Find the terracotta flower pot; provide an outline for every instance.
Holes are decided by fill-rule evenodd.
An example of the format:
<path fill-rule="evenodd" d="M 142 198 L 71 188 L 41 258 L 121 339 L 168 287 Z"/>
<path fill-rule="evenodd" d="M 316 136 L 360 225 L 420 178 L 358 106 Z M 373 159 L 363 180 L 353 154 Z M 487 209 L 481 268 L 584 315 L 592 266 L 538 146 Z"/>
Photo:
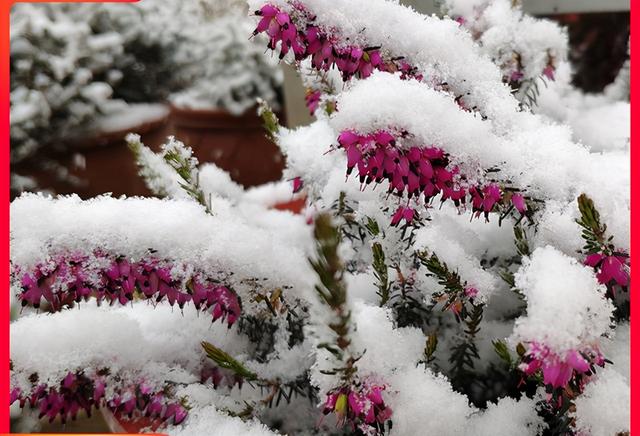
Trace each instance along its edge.
<path fill-rule="evenodd" d="M 241 116 L 237 117 L 223 111 L 184 108 L 172 106 L 169 131 L 178 139 L 190 146 L 201 163 L 212 162 L 230 173 L 232 179 L 246 187 L 255 186 L 281 179 L 284 164 L 284 159 L 277 146 L 266 137 L 261 118 L 252 110 Z M 281 120 L 284 115 L 278 114 Z"/>
<path fill-rule="evenodd" d="M 58 194 L 67 194 L 76 193 L 82 198 L 88 198 L 111 191 L 115 196 L 124 195 L 151 195 L 142 178 L 138 176 L 138 170 L 132 153 L 128 148 L 124 139 L 127 133 L 132 132 L 140 134 L 144 143 L 156 149 L 166 139 L 169 110 L 156 107 L 151 118 L 147 117 L 144 121 L 124 127 L 120 126 L 112 130 L 95 133 L 79 138 L 70 139 L 59 146 L 46 147 L 32 159 L 12 166 L 12 171 L 22 176 L 28 176 L 35 179 L 40 190 L 50 190 Z M 50 166 L 54 165 L 64 171 L 68 171 L 69 177 L 58 177 L 56 170 Z"/>
<path fill-rule="evenodd" d="M 136 434 L 150 431 L 154 432 L 160 428 L 162 422 L 158 419 L 153 419 L 144 417 L 140 417 L 132 419 L 124 419 L 119 412 L 114 413 L 104 406 L 100 411 L 111 433 L 121 433 Z"/>

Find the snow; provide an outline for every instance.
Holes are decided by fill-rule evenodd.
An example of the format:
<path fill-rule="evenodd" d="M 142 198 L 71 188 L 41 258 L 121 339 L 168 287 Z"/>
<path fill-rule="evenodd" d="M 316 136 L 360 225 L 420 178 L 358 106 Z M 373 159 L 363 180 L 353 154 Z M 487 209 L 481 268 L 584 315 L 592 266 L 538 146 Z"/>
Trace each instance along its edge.
<path fill-rule="evenodd" d="M 394 328 L 388 312 L 381 308 L 364 304 L 360 302 L 356 302 L 353 307 L 352 316 L 357 329 L 353 341 L 353 348 L 365 353 L 358 364 L 362 374 L 390 374 L 396 372 L 403 372 L 408 369 L 416 366 L 417 362 L 423 357 L 423 353 L 425 339 L 423 333 L 417 328 Z M 393 344 L 393 354 L 389 353 L 389 344 Z"/>
<path fill-rule="evenodd" d="M 158 199 L 98 197 L 84 202 L 77 196 L 60 197 L 56 199 L 35 194 L 25 194 L 11 204 L 11 230 L 12 242 L 12 263 L 28 269 L 56 254 L 71 252 L 90 252 L 98 248 L 106 252 L 138 259 L 146 257 L 150 248 L 156 250 L 154 256 L 202 271 L 221 272 L 222 276 L 244 288 L 242 279 L 265 279 L 264 285 L 280 286 L 290 285 L 301 291 L 308 288 L 312 278 L 305 272 L 309 270 L 305 254 L 311 241 L 302 239 L 294 246 L 292 239 L 285 243 L 278 228 L 267 230 L 247 221 L 222 201 L 213 205 L 215 216 L 208 215 L 200 205 L 188 200 L 162 200 Z M 289 220 L 289 225 L 305 227 L 303 217 Z M 309 236 L 309 232 L 300 232 L 299 235 Z"/>
<path fill-rule="evenodd" d="M 629 323 L 617 324 L 613 337 L 612 339 L 604 338 L 602 342 L 604 355 L 613 363 L 612 369 L 616 371 L 628 381 L 630 380 L 630 348 L 631 344 L 630 337 L 630 327 Z"/>
<path fill-rule="evenodd" d="M 411 367 L 395 373 L 389 379 L 395 393 L 391 398 L 389 403 L 394 412 L 392 435 L 416 435 L 420 434 L 429 435 L 454 436 L 465 434 L 467 419 L 474 410 L 469 406 L 467 397 L 453 391 L 447 379 L 443 376 L 434 374 L 429 370 L 419 367 Z"/>
<path fill-rule="evenodd" d="M 596 380 L 588 383 L 582 395 L 575 399 L 576 410 L 575 415 L 577 429 L 592 436 L 610 436 L 619 434 L 630 433 L 630 388 L 627 380 L 615 371 L 608 369 L 599 372 Z"/>
<path fill-rule="evenodd" d="M 565 123 L 571 126 L 574 141 L 582 143 L 594 152 L 624 151 L 628 153 L 630 133 L 630 105 L 628 99 L 628 85 L 620 84 L 610 88 L 601 94 L 587 94 L 576 88 L 571 83 L 571 68 L 568 63 L 564 62 L 559 65 L 555 81 L 542 88 L 534 111 L 547 117 L 559 123 Z M 620 74 L 625 71 L 624 66 Z"/>
<path fill-rule="evenodd" d="M 609 331 L 612 317 L 613 306 L 604 296 L 605 288 L 597 282 L 593 270 L 580 264 L 552 247 L 548 246 L 535 250 L 530 258 L 525 259 L 522 266 L 515 276 L 515 286 L 524 294 L 527 304 L 527 314 L 517 320 L 511 340 L 513 343 L 522 342 L 536 342 L 544 344 L 557 354 L 562 354 L 570 350 L 578 350 L 598 344 L 600 337 Z"/>
<path fill-rule="evenodd" d="M 505 398 L 501 399 L 496 403 L 489 403 L 486 410 L 479 414 L 473 416 L 469 419 L 467 434 L 472 434 L 475 436 L 510 436 L 514 435 L 533 436 L 540 434 L 541 429 L 545 426 L 543 420 L 536 413 L 536 401 L 523 395 L 519 401 L 512 398 Z"/>
<path fill-rule="evenodd" d="M 268 436 L 277 434 L 256 420 L 245 421 L 240 418 L 228 416 L 218 410 L 213 406 L 207 406 L 190 410 L 188 419 L 183 426 L 164 430 L 171 436 L 218 436 L 235 435 L 258 436 Z"/>
<path fill-rule="evenodd" d="M 87 304 L 78 309 L 69 310 L 45 316 L 34 314 L 23 316 L 10 325 L 11 353 L 14 370 L 12 375 L 19 381 L 25 382 L 30 374 L 37 373 L 41 382 L 57 385 L 70 370 L 99 370 L 107 363 L 114 377 L 119 377 L 130 383 L 143 378 L 150 384 L 162 386 L 164 382 L 170 380 L 193 383 L 199 380 L 204 354 L 199 343 L 204 339 L 226 349 L 230 353 L 239 353 L 246 345 L 246 339 L 239 335 L 235 328 L 230 330 L 221 323 L 212 324 L 209 317 L 200 315 L 193 307 L 186 307 L 182 312 L 162 303 L 154 307 L 146 303 L 134 303 L 132 307 L 109 308 Z M 105 334 L 105 332 L 121 332 L 118 334 Z"/>

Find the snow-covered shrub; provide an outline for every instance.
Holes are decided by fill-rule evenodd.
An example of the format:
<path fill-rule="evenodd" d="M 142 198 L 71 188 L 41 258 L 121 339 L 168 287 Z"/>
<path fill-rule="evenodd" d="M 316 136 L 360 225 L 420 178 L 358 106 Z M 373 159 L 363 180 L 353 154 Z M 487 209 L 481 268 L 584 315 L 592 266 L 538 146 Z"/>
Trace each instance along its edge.
<path fill-rule="evenodd" d="M 181 106 L 220 108 L 238 115 L 256 104 L 258 97 L 275 106 L 279 105 L 282 74 L 276 60 L 265 56 L 261 38 L 249 39 L 252 28 L 252 21 L 243 14 L 239 1 L 193 1 L 146 0 L 136 4 L 99 4 L 67 5 L 59 4 L 15 5 L 11 15 L 11 146 L 13 163 L 33 155 L 40 147 L 96 127 L 91 122 L 109 115 L 123 113 L 129 110 L 129 104 L 163 101 L 175 92 L 172 100 Z"/>
<path fill-rule="evenodd" d="M 462 27 L 466 28 L 478 42 L 482 50 L 501 68 L 504 82 L 509 84 L 516 92 L 517 98 L 527 106 L 533 105 L 539 92 L 540 82 L 555 81 L 555 72 L 560 62 L 566 59 L 568 38 L 565 30 L 552 21 L 532 17 L 523 13 L 520 0 L 446 0 L 443 4 L 443 9 L 458 21 Z"/>
<path fill-rule="evenodd" d="M 628 150 L 594 153 L 572 140 L 568 127 L 522 109 L 499 69 L 457 21 L 423 16 L 390 0 L 250 0 L 258 32 L 269 35 L 268 47 L 299 67 L 327 72 L 342 85 L 330 96 L 320 96 L 316 122 L 296 130 L 283 129 L 266 103 L 260 108 L 269 134 L 287 156 L 285 179 L 279 183 L 245 192 L 214 165 L 199 166 L 188 147 L 172 138 L 156 155 L 133 134 L 127 139 L 150 189 L 165 199 L 99 197 L 91 200 L 24 195 L 11 205 L 12 281 L 22 305 L 51 313 L 47 317 L 31 312 L 12 323 L 12 402 L 48 417 L 74 418 L 78 410 L 105 406 L 133 419 L 144 414 L 165 422 L 168 434 L 329 434 L 462 435 L 615 434 L 628 431 L 629 207 Z M 291 190 L 307 197 L 307 209 L 299 215 L 270 208 L 274 202 L 292 198 Z"/>
<path fill-rule="evenodd" d="M 11 72 L 11 158 L 13 163 L 30 156 L 41 146 L 58 138 L 69 135 L 99 114 L 121 109 L 122 105 L 112 99 L 114 81 L 118 79 L 118 72 L 113 69 L 116 58 L 122 54 L 122 38 L 115 32 L 94 34 L 87 22 L 75 20 L 69 12 L 66 5 L 42 5 L 20 4 L 11 9 Z"/>
<path fill-rule="evenodd" d="M 195 109 L 222 109 L 239 116 L 256 105 L 256 100 L 260 98 L 279 110 L 281 102 L 282 72 L 275 57 L 264 56 L 264 42 L 260 37 L 249 39 L 247 35 L 251 35 L 255 24 L 241 12 L 234 9 L 218 16 L 210 7 L 216 3 L 199 1 L 189 7 L 189 2 L 183 2 L 179 14 L 188 16 L 185 20 L 189 25 L 180 29 L 179 37 L 184 39 L 179 45 L 175 54 L 177 64 L 182 65 L 179 77 L 183 83 L 188 84 L 184 90 L 173 95 L 170 100 L 177 106 Z"/>

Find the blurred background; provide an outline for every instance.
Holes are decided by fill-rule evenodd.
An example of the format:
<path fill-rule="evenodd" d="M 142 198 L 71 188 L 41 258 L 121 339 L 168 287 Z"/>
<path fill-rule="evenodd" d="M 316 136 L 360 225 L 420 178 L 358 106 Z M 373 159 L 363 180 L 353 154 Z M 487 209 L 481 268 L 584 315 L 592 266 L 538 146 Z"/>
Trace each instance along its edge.
<path fill-rule="evenodd" d="M 254 25 L 242 0 L 143 0 L 136 4 L 15 4 L 11 16 L 11 198 L 25 191 L 65 194 L 78 193 L 83 199 L 109 192 L 115 195 L 150 195 L 123 138 L 129 131 L 140 134 L 144 143 L 156 151 L 170 134 L 192 147 L 200 162 L 213 162 L 230 173 L 235 181 L 247 187 L 280 180 L 285 162 L 277 147 L 267 139 L 256 111 L 256 99 L 263 99 L 273 108 L 284 125 L 291 127 L 307 124 L 312 118 L 305 104 L 305 88 L 294 69 L 281 64 L 276 57 L 266 54 L 266 41 L 251 37 Z M 629 54 L 629 2 L 621 0 L 524 0 L 525 11 L 557 21 L 567 27 L 571 46 L 570 59 L 574 71 L 573 84 L 584 92 L 598 93 L 613 82 Z M 43 432 L 95 432 L 113 430 L 100 416 L 66 424 L 43 424 Z M 424 13 L 441 13 L 438 0 L 407 0 L 403 1 Z"/>
<path fill-rule="evenodd" d="M 276 147 L 265 138 L 256 110 L 256 98 L 266 100 L 277 112 L 282 123 L 291 127 L 309 123 L 310 116 L 304 104 L 305 89 L 293 69 L 280 64 L 275 56 L 265 55 L 266 41 L 249 37 L 254 27 L 242 0 L 144 0 L 136 4 L 15 4 L 11 16 L 11 198 L 26 190 L 63 194 L 76 193 L 85 198 L 108 192 L 118 195 L 149 195 L 123 139 L 127 132 L 141 133 L 143 142 L 155 150 L 171 134 L 193 148 L 200 162 L 213 162 L 230 173 L 233 179 L 246 187 L 280 179 L 284 161 Z M 571 45 L 570 59 L 575 72 L 573 84 L 587 92 L 600 92 L 614 79 L 628 55 L 629 3 L 622 0 L 524 0 L 524 9 L 530 13 L 551 18 L 567 26 Z M 438 0 L 404 0 L 423 13 L 440 13 Z"/>

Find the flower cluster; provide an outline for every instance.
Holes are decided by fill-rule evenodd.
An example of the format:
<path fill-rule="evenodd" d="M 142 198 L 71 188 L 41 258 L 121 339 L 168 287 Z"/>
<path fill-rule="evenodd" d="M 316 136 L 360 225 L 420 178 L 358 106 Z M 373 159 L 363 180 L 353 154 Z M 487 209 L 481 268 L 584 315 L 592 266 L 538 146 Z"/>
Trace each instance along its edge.
<path fill-rule="evenodd" d="M 596 253 L 588 255 L 584 261 L 584 264 L 593 268 L 597 271 L 597 278 L 600 283 L 608 286 L 610 285 L 623 287 L 627 287 L 630 282 L 629 257 L 626 253 L 619 251 L 609 255 L 602 253 Z"/>
<path fill-rule="evenodd" d="M 254 13 L 261 18 L 253 34 L 266 33 L 269 38 L 269 49 L 276 50 L 279 43 L 280 51 L 279 56 L 282 60 L 289 52 L 293 52 L 295 59 L 299 61 L 310 57 L 312 66 L 321 71 L 328 71 L 334 66 L 341 72 L 344 82 L 356 77 L 363 79 L 368 77 L 376 70 L 394 72 L 400 72 L 403 78 L 414 78 L 421 81 L 423 77 L 416 69 L 403 59 L 384 59 L 380 48 L 361 47 L 357 45 L 345 44 L 334 35 L 330 36 L 317 26 L 313 24 L 315 17 L 300 4 L 295 4 L 296 20 L 288 13 L 273 5 L 267 4 Z"/>
<path fill-rule="evenodd" d="M 114 412 L 118 412 L 131 418 L 136 411 L 148 417 L 159 419 L 163 422 L 172 422 L 177 425 L 183 422 L 187 416 L 187 410 L 179 403 L 168 403 L 163 392 L 157 392 L 144 382 L 140 384 L 123 389 L 116 389 L 111 396 L 107 398 L 105 377 L 101 375 L 90 377 L 81 372 L 77 373 L 68 372 L 58 387 L 39 384 L 28 393 L 24 393 L 20 388 L 12 388 L 10 395 L 10 405 L 17 401 L 22 409 L 28 404 L 30 408 L 39 410 L 39 418 L 47 417 L 51 422 L 59 416 L 63 423 L 70 419 L 75 420 L 81 410 L 90 415 L 93 407 L 98 407 L 103 404 Z"/>
<path fill-rule="evenodd" d="M 330 391 L 327 395 L 323 407 L 323 413 L 326 415 L 331 413 L 335 413 L 338 419 L 338 424 L 342 426 L 346 424 L 350 424 L 352 428 L 359 428 L 364 431 L 368 427 L 372 426 L 377 427 L 382 425 L 392 417 L 392 409 L 386 405 L 382 396 L 385 387 L 373 384 L 369 384 L 365 382 L 358 387 L 343 387 Z"/>
<path fill-rule="evenodd" d="M 406 192 L 409 199 L 423 197 L 426 205 L 439 195 L 442 201 L 452 200 L 457 207 L 466 204 L 468 192 L 473 212 L 477 218 L 482 214 L 487 218 L 499 203 L 510 204 L 523 215 L 527 210 L 526 201 L 521 194 L 506 193 L 498 184 L 492 183 L 483 187 L 473 186 L 465 188 L 466 178 L 460 171 L 458 166 L 451 164 L 449 157 L 441 148 L 411 146 L 407 151 L 396 147 L 396 139 L 393 133 L 384 130 L 368 135 L 363 135 L 348 130 L 342 132 L 338 138 L 339 147 L 346 151 L 347 159 L 347 177 L 357 166 L 360 183 L 367 185 L 387 181 L 389 185 L 388 192 L 403 197 Z M 413 209 L 402 206 L 393 215 L 392 224 L 397 225 L 403 220 L 410 224 L 415 216 Z"/>
<path fill-rule="evenodd" d="M 536 342 L 530 342 L 522 363 L 519 368 L 527 375 L 532 375 L 542 370 L 543 380 L 545 385 L 550 385 L 554 388 L 565 388 L 576 374 L 581 374 L 591 375 L 595 364 L 604 368 L 605 360 L 598 349 L 588 348 L 580 351 L 576 350 L 571 350 L 561 355 L 557 354 L 543 344 Z"/>
<path fill-rule="evenodd" d="M 216 366 L 211 367 L 205 367 L 201 370 L 200 379 L 201 383 L 205 384 L 211 382 L 216 390 L 220 386 L 225 386 L 231 389 L 237 384 L 241 388 L 244 381 L 244 378 L 239 375 Z"/>
<path fill-rule="evenodd" d="M 197 309 L 210 311 L 214 321 L 225 318 L 229 326 L 233 325 L 240 316 L 241 308 L 237 296 L 225 286 L 214 283 L 199 275 L 195 276 L 186 282 L 186 290 L 181 281 L 172 278 L 172 266 L 152 258 L 134 262 L 122 257 L 113 257 L 99 253 L 94 256 L 76 255 L 58 256 L 52 264 L 44 264 L 37 266 L 33 272 L 20 272 L 19 268 L 13 273 L 18 276 L 23 291 L 19 296 L 23 306 L 39 307 L 43 298 L 49 303 L 53 311 L 59 311 L 62 307 L 88 300 L 93 296 L 100 303 L 105 300 L 112 304 L 118 303 L 122 305 L 132 301 L 135 295 L 142 298 L 160 302 L 166 299 L 172 306 L 176 304 L 181 308 L 191 300 Z"/>

